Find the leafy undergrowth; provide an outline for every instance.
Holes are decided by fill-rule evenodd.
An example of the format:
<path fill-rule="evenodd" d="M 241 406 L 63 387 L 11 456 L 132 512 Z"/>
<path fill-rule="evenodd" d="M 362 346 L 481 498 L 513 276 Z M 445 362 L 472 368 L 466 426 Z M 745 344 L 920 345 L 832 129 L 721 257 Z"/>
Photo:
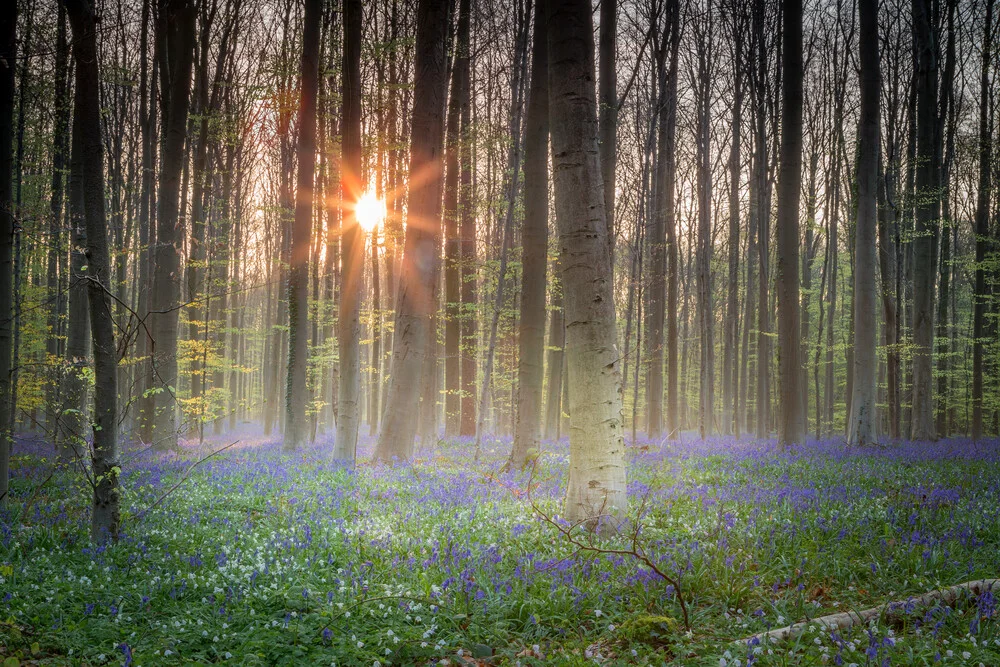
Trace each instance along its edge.
<path fill-rule="evenodd" d="M 873 606 L 964 581 L 1000 576 L 1000 443 L 943 442 L 933 445 L 905 444 L 858 452 L 831 440 L 784 452 L 770 442 L 721 439 L 629 447 L 629 492 L 644 548 L 659 568 L 680 582 L 691 616 L 692 631 L 684 631 L 676 591 L 631 557 L 578 552 L 531 508 L 558 515 L 567 461 L 567 443 L 551 443 L 533 475 L 501 472 L 509 442 L 493 442 L 477 465 L 469 441 L 444 442 L 405 467 L 362 465 L 351 471 L 327 460 L 329 438 L 291 456 L 258 434 L 246 433 L 240 444 L 200 464 L 174 493 L 148 510 L 213 445 L 187 447 L 180 455 L 131 454 L 124 458 L 123 538 L 115 547 L 91 547 L 87 494 L 78 472 L 52 472 L 46 445 L 24 439 L 16 444 L 11 497 L 0 536 L 0 664 L 164 665 L 202 663 L 257 665 L 603 664 L 762 665 L 1000 665 L 1000 623 L 989 593 L 950 608 L 920 608 L 838 635 L 815 629 L 787 644 L 760 646 L 743 641 L 754 633 L 823 615 Z M 625 537 L 605 542 L 611 548 L 629 547 Z"/>

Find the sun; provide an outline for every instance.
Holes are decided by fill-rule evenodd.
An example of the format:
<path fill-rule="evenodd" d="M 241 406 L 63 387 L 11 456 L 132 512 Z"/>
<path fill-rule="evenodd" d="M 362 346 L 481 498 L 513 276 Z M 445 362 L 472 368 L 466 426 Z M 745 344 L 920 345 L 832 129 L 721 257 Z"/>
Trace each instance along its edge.
<path fill-rule="evenodd" d="M 384 201 L 379 199 L 371 192 L 366 192 L 357 202 L 355 206 L 355 215 L 359 224 L 365 232 L 372 232 L 386 218 L 386 206 Z"/>

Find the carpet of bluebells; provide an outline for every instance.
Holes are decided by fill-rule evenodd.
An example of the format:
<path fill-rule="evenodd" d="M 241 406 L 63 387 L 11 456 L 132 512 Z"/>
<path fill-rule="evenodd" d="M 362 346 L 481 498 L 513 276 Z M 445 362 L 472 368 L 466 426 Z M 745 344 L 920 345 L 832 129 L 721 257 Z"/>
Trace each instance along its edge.
<path fill-rule="evenodd" d="M 837 634 L 813 627 L 795 640 L 775 645 L 746 640 L 755 633 L 831 613 L 862 609 L 967 581 L 1000 576 L 1000 442 L 943 441 L 850 451 L 842 441 L 825 441 L 786 451 L 767 441 L 721 439 L 628 446 L 631 523 L 600 546 L 629 551 L 631 532 L 661 570 L 678 581 L 690 613 L 690 631 L 683 626 L 677 591 L 631 555 L 579 552 L 556 527 L 567 467 L 568 443 L 549 443 L 532 472 L 502 470 L 510 441 L 491 441 L 477 464 L 469 441 L 444 442 L 420 453 L 412 465 L 370 465 L 371 441 L 364 442 L 354 470 L 328 460 L 329 437 L 298 453 L 284 454 L 278 442 L 248 430 L 236 445 L 212 457 L 202 458 L 228 441 L 186 445 L 180 454 L 129 453 L 123 458 L 123 536 L 116 546 L 94 547 L 89 542 L 88 486 L 80 471 L 53 472 L 49 447 L 27 437 L 15 443 L 11 496 L 0 525 L 0 664 L 87 665 L 412 665 L 665 664 L 740 667 L 774 665 L 1000 665 L 1000 619 L 991 593 L 969 597 L 953 607 L 904 605 L 903 613 Z"/>

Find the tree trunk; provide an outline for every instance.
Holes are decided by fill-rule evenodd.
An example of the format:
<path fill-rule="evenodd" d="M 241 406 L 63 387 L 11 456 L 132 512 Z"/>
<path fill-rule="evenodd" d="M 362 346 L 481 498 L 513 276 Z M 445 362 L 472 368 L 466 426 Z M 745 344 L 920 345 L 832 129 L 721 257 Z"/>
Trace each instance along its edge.
<path fill-rule="evenodd" d="M 616 56 L 617 22 L 617 0 L 600 1 L 599 54 L 599 132 L 601 171 L 605 202 L 607 229 L 608 249 L 612 259 L 612 272 L 614 265 L 614 249 L 616 236 L 615 221 L 615 201 L 617 146 L 617 118 L 618 114 Z"/>
<path fill-rule="evenodd" d="M 513 445 L 509 463 L 511 467 L 522 468 L 531 454 L 540 448 L 545 321 L 546 270 L 548 243 L 548 205 L 549 201 L 548 178 L 548 66 L 545 0 L 536 0 L 530 87 L 528 96 L 524 156 L 524 219 L 522 229 L 522 274 L 518 349 L 517 412 Z"/>
<path fill-rule="evenodd" d="M 890 437 L 894 440 L 899 439 L 899 357 L 897 333 L 897 314 L 895 296 L 896 272 L 896 251 L 893 230 L 896 224 L 894 207 L 890 204 L 887 193 L 895 191 L 891 173 L 887 168 L 881 175 L 878 186 L 879 206 L 879 224 L 878 228 L 879 264 L 882 282 L 882 290 L 881 294 L 884 325 L 884 341 L 886 349 L 886 384 L 887 424 Z"/>
<path fill-rule="evenodd" d="M 743 58 L 743 25 L 734 2 L 732 14 L 732 32 L 733 84 L 731 129 L 732 135 L 729 159 L 729 188 L 728 263 L 726 315 L 724 335 L 722 417 L 721 428 L 724 435 L 740 435 L 741 425 L 736 403 L 739 392 L 738 336 L 740 327 L 739 306 L 740 209 L 741 165 L 741 140 L 743 84 L 741 73 Z M 748 323 L 744 321 L 742 326 L 746 327 Z"/>
<path fill-rule="evenodd" d="M 912 315 L 913 349 L 911 419 L 910 439 L 920 441 L 935 440 L 932 367 L 934 284 L 934 271 L 928 268 L 935 266 L 935 242 L 939 204 L 940 155 L 937 149 L 937 78 L 938 60 L 935 21 L 930 0 L 912 0 L 913 42 L 916 88 L 916 129 L 917 135 L 915 176 L 917 193 L 913 247 L 913 264 L 921 269 L 913 271 L 913 311 Z"/>
<path fill-rule="evenodd" d="M 185 144 L 191 82 L 195 10 L 191 0 L 158 0 L 157 27 L 157 49 L 160 61 L 161 138 L 159 179 L 156 220 L 156 242 L 153 253 L 154 266 L 150 299 L 150 322 L 154 384 L 153 447 L 159 450 L 176 450 L 178 434 L 176 419 L 178 308 L 180 297 L 180 249 L 184 237 L 180 214 L 181 176 L 185 162 Z"/>
<path fill-rule="evenodd" d="M 13 172 L 12 158 L 13 150 L 13 106 L 15 94 L 15 82 L 17 2 L 4 3 L 0 32 L 0 501 L 7 502 L 9 475 L 9 462 L 12 439 L 12 424 L 10 420 L 12 355 L 13 333 L 11 326 L 13 274 L 12 270 L 13 252 L 13 239 L 15 223 L 12 192 Z"/>
<path fill-rule="evenodd" d="M 419 0 L 417 14 L 416 56 L 410 168 L 410 186 L 408 216 L 404 242 L 404 254 L 399 282 L 390 379 L 383 416 L 383 425 L 375 452 L 375 459 L 386 462 L 410 459 L 413 451 L 421 376 L 430 330 L 434 288 L 435 240 L 440 223 L 441 201 L 441 158 L 444 126 L 443 113 L 447 82 L 444 46 L 448 23 L 447 4 L 428 0 Z"/>
<path fill-rule="evenodd" d="M 467 72 L 461 61 L 468 58 L 467 38 L 469 17 L 460 13 L 469 8 L 463 5 L 460 9 L 458 37 L 449 98 L 446 135 L 446 176 L 444 188 L 445 296 L 445 436 L 452 437 L 459 435 L 461 423 L 461 329 L 463 316 L 461 298 L 462 240 L 459 234 L 459 206 L 460 156 L 462 152 L 461 120 L 462 106 L 460 97 L 463 78 Z"/>
<path fill-rule="evenodd" d="M 775 280 L 778 309 L 780 404 L 779 442 L 783 445 L 802 444 L 805 439 L 805 427 L 800 345 L 799 210 L 801 183 L 803 64 L 802 49 L 802 0 L 785 0 L 782 4 L 782 95 L 780 169 L 778 186 L 776 275 Z"/>
<path fill-rule="evenodd" d="M 696 282 L 698 293 L 698 314 L 700 339 L 699 390 L 699 433 L 702 440 L 715 431 L 714 388 L 714 316 L 711 275 L 712 245 L 711 216 L 712 201 L 710 144 L 711 134 L 710 124 L 712 61 L 712 44 L 713 20 L 710 10 L 701 24 L 695 24 L 695 31 L 698 73 L 695 89 L 697 113 L 697 168 L 698 226 L 696 256 Z"/>
<path fill-rule="evenodd" d="M 471 129 L 470 54 L 470 24 L 471 0 L 460 0 L 457 39 L 458 56 L 455 63 L 456 73 L 460 75 L 456 87 L 461 111 L 460 124 L 461 146 L 459 157 L 460 176 L 458 209 L 459 213 L 459 232 L 461 239 L 461 323 L 460 332 L 461 344 L 461 416 L 459 435 L 466 437 L 474 436 L 476 428 L 476 389 L 478 330 L 477 320 L 476 281 L 477 272 L 476 257 L 476 219 L 473 201 L 472 158 L 474 147 Z"/>
<path fill-rule="evenodd" d="M 876 416 L 876 373 L 878 362 L 876 351 L 877 312 L 876 259 L 877 189 L 880 143 L 880 105 L 881 75 L 878 49 L 870 47 L 878 43 L 878 0 L 859 0 L 860 46 L 860 117 L 858 133 L 857 184 L 857 221 L 855 231 L 854 306 L 854 378 L 849 425 L 849 443 L 858 446 L 869 446 L 877 443 L 878 435 Z"/>
<path fill-rule="evenodd" d="M 360 327 L 359 319 L 365 244 L 364 236 L 354 212 L 354 206 L 363 194 L 361 115 L 361 65 L 362 6 L 360 0 L 344 0 L 344 47 L 342 73 L 341 158 L 341 239 L 342 279 L 337 329 L 340 372 L 339 385 L 337 430 L 334 452 L 334 459 L 353 463 L 356 458 L 357 441 L 360 422 L 360 362 L 359 349 Z"/>
<path fill-rule="evenodd" d="M 80 126 L 79 137 L 81 152 L 83 205 L 87 236 L 87 288 L 92 337 L 94 346 L 95 396 L 92 453 L 92 473 L 94 477 L 91 538 L 95 543 L 118 539 L 120 521 L 117 402 L 117 357 L 111 306 L 111 270 L 105 213 L 103 155 L 101 136 L 100 76 L 98 70 L 97 25 L 94 9 L 88 0 L 65 0 L 74 37 L 73 44 L 76 72 L 75 122 Z"/>
<path fill-rule="evenodd" d="M 621 387 L 610 257 L 607 251 L 607 222 L 601 177 L 596 104 L 593 86 L 594 72 L 590 0 L 552 0 L 549 10 L 549 86 L 555 197 L 565 295 L 568 367 L 573 383 L 570 387 L 570 464 L 564 515 L 571 522 L 607 516 L 620 520 L 626 509 L 626 490 Z"/>
<path fill-rule="evenodd" d="M 561 273 L 558 256 L 553 263 L 550 284 L 551 304 L 550 308 L 547 363 L 548 372 L 545 424 L 545 439 L 555 439 L 559 437 L 562 412 L 562 396 L 565 340 L 565 323 L 563 309 L 563 288 L 559 277 Z"/>
<path fill-rule="evenodd" d="M 319 35 L 323 0 L 306 0 L 301 66 L 301 85 L 298 130 L 297 185 L 294 220 L 291 231 L 291 251 L 289 271 L 288 306 L 289 317 L 286 404 L 286 416 L 283 445 L 285 451 L 293 451 L 306 442 L 308 431 L 305 408 L 309 399 L 307 386 L 308 348 L 308 274 L 312 226 L 317 100 L 319 68 Z"/>
<path fill-rule="evenodd" d="M 664 348 L 666 344 L 667 371 L 666 428 L 668 439 L 679 436 L 677 366 L 677 305 L 678 259 L 675 212 L 675 191 L 676 169 L 675 144 L 678 54 L 680 38 L 680 10 L 678 0 L 670 0 L 665 7 L 665 20 L 660 48 L 657 54 L 657 71 L 659 88 L 658 129 L 655 186 L 655 209 L 651 217 L 650 231 L 647 235 L 652 276 L 648 290 L 649 300 L 646 314 L 647 356 L 647 435 L 653 440 L 663 435 Z M 667 329 L 664 342 L 664 321 Z"/>
<path fill-rule="evenodd" d="M 951 328 L 949 324 L 949 310 L 952 294 L 951 274 L 953 270 L 952 252 L 958 253 L 958 247 L 952 248 L 951 239 L 954 222 L 951 218 L 950 193 L 950 170 L 955 150 L 956 118 L 953 81 L 955 77 L 956 44 L 955 25 L 956 0 L 947 0 L 947 43 L 944 69 L 940 81 L 940 111 L 938 117 L 936 149 L 940 156 L 942 136 L 946 137 L 941 165 L 939 194 L 940 200 L 941 226 L 939 261 L 939 288 L 936 319 L 937 371 L 935 430 L 937 435 L 946 437 L 949 433 L 950 381 L 950 367 L 951 363 L 949 351 Z"/>
<path fill-rule="evenodd" d="M 59 331 L 61 316 L 60 276 L 64 255 L 62 228 L 64 181 L 69 130 L 70 112 L 68 101 L 68 48 L 65 7 L 61 2 L 58 6 L 55 54 L 55 92 L 49 232 L 50 236 L 47 263 L 47 296 L 49 300 L 48 329 L 46 341 L 47 363 L 51 365 L 52 371 L 47 390 L 47 403 L 49 431 L 59 440 L 61 416 L 59 407 L 62 380 Z M 56 451 L 63 458 L 67 452 Z"/>
<path fill-rule="evenodd" d="M 993 19 L 994 0 L 986 0 L 983 44 L 981 58 L 978 154 L 979 162 L 979 183 L 975 216 L 975 270 L 973 304 L 972 416 L 971 433 L 973 440 L 979 441 L 983 436 L 984 356 L 986 345 L 986 316 L 989 294 L 986 282 L 986 260 L 991 244 L 989 224 L 992 181 L 992 130 L 990 120 L 990 67 L 992 51 L 992 36 L 995 31 Z"/>

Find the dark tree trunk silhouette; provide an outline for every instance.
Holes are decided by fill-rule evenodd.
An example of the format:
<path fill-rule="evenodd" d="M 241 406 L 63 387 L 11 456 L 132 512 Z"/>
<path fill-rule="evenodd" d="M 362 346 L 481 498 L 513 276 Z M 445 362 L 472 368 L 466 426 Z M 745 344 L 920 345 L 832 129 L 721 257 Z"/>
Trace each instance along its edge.
<path fill-rule="evenodd" d="M 65 0 L 74 38 L 73 47 L 76 69 L 75 123 L 80 126 L 79 137 L 83 170 L 82 191 L 87 240 L 87 290 L 94 356 L 94 423 L 91 453 L 93 484 L 93 501 L 91 523 L 91 538 L 93 542 L 118 539 L 120 518 L 117 401 L 117 356 L 112 311 L 111 270 L 105 209 L 103 154 L 101 127 L 100 78 L 98 60 L 96 15 L 89 0 Z"/>
<path fill-rule="evenodd" d="M 180 249 L 184 237 L 180 215 L 181 177 L 185 162 L 185 148 L 193 56 L 195 10 L 191 0 L 159 0 L 156 29 L 157 51 L 159 60 L 161 113 L 160 167 L 156 219 L 156 241 L 152 255 L 154 264 L 150 294 L 150 323 L 154 385 L 153 426 L 152 437 L 154 448 L 161 450 L 176 449 L 178 436 L 175 395 L 178 379 L 177 347 L 181 274 Z"/>
<path fill-rule="evenodd" d="M 286 408 L 283 449 L 292 451 L 306 442 L 308 429 L 306 408 L 309 398 L 307 385 L 308 347 L 308 276 L 314 191 L 316 122 L 319 63 L 319 34 L 323 0 L 306 0 L 301 66 L 301 84 L 298 131 L 297 182 L 294 219 L 291 231 L 291 250 L 289 271 L 288 302 L 289 321 Z M 358 410 L 355 397 L 354 411 Z"/>
<path fill-rule="evenodd" d="M 914 441 L 935 440 L 932 365 L 934 298 L 934 271 L 930 268 L 936 265 L 935 240 L 938 225 L 940 176 L 940 154 L 937 147 L 938 105 L 938 52 L 936 24 L 930 0 L 912 0 L 912 7 L 916 110 L 916 151 L 915 182 L 916 192 L 913 264 L 922 268 L 913 271 L 913 310 L 912 315 L 913 349 L 911 417 L 910 436 Z"/>

